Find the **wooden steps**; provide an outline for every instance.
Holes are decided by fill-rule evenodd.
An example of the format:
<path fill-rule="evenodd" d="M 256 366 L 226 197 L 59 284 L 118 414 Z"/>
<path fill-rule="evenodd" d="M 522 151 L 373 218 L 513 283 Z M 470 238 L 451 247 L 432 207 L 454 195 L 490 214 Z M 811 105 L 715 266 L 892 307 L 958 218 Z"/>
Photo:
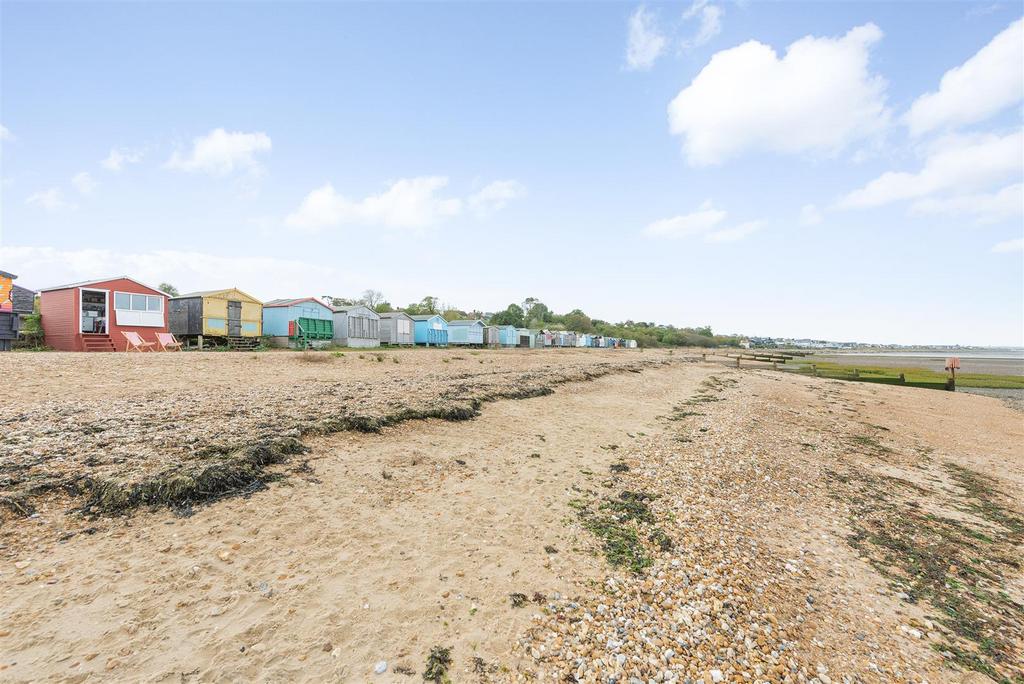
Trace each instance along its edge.
<path fill-rule="evenodd" d="M 83 346 L 83 351 L 88 352 L 115 352 L 116 350 L 113 341 L 108 335 L 96 334 L 82 334 Z"/>
<path fill-rule="evenodd" d="M 229 347 L 234 350 L 245 351 L 251 351 L 257 348 L 260 342 L 259 338 L 251 337 L 228 337 L 228 343 Z"/>

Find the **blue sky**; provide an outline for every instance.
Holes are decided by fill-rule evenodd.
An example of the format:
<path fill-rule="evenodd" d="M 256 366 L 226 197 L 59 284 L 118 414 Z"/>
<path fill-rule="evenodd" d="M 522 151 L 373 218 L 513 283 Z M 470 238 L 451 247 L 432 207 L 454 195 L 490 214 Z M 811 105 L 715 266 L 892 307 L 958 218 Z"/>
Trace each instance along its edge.
<path fill-rule="evenodd" d="M 259 4 L 7 3 L 0 4 L 1 266 L 29 288 L 126 273 L 147 282 L 168 281 L 185 290 L 234 285 L 264 298 L 315 295 L 353 296 L 373 287 L 399 306 L 432 294 L 461 308 L 490 311 L 534 295 L 559 312 L 578 307 L 597 318 L 648 320 L 751 334 L 905 343 L 1024 344 L 1024 148 L 1021 144 L 1024 36 L 1019 3 L 741 3 L 700 1 L 680 4 L 572 3 Z"/>

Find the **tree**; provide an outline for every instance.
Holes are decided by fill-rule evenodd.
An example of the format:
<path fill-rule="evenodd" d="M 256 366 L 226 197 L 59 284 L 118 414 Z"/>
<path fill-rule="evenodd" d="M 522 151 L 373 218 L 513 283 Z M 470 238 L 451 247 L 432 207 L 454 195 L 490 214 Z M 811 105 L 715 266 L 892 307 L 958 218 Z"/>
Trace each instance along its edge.
<path fill-rule="evenodd" d="M 405 308 L 405 312 L 411 315 L 416 315 L 435 314 L 439 313 L 438 303 L 438 298 L 433 296 L 425 296 L 420 302 L 410 304 Z"/>
<path fill-rule="evenodd" d="M 595 329 L 592 321 L 582 310 L 576 309 L 562 317 L 562 324 L 565 329 L 581 333 L 592 333 Z"/>
<path fill-rule="evenodd" d="M 372 309 L 376 310 L 377 306 L 383 302 L 384 302 L 384 295 L 379 291 L 371 289 L 367 289 L 362 293 L 361 301 L 364 305 Z"/>
<path fill-rule="evenodd" d="M 525 318 L 523 309 L 519 306 L 515 304 L 510 304 L 506 309 L 493 315 L 488 322 L 492 325 L 512 325 L 520 328 L 525 326 Z"/>
<path fill-rule="evenodd" d="M 173 297 L 179 296 L 180 294 L 176 287 L 169 283 L 164 282 L 159 285 L 158 289 Z"/>
<path fill-rule="evenodd" d="M 325 295 L 321 297 L 327 305 L 335 307 L 351 306 L 361 303 L 358 301 L 353 299 L 341 297 L 336 297 L 328 295 Z"/>

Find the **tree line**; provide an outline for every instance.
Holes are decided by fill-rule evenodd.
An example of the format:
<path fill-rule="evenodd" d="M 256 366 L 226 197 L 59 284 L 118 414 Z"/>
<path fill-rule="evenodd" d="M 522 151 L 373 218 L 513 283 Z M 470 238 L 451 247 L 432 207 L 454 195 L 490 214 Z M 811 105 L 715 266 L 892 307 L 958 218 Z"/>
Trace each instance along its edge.
<path fill-rule="evenodd" d="M 628 320 L 614 323 L 592 318 L 578 308 L 563 314 L 554 312 L 538 298 L 528 297 L 520 303 L 511 303 L 503 310 L 489 314 L 478 310 L 462 310 L 431 295 L 404 307 L 393 307 L 378 290 L 367 290 L 357 299 L 324 296 L 324 300 L 335 306 L 362 304 L 380 313 L 403 311 L 411 315 L 440 314 L 447 320 L 466 319 L 482 319 L 489 325 L 511 325 L 520 328 L 563 330 L 637 340 L 639 347 L 686 346 L 712 347 L 717 346 L 739 346 L 740 337 L 733 335 L 716 335 L 709 326 L 697 327 L 680 327 L 649 322 Z"/>

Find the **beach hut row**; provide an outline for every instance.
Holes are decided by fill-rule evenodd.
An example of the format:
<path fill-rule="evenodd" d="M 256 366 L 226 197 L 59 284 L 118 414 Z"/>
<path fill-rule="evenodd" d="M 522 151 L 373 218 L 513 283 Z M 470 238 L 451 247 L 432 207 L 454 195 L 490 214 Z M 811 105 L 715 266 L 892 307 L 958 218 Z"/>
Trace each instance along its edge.
<path fill-rule="evenodd" d="M 264 302 L 236 288 L 202 291 L 174 296 L 129 277 L 123 276 L 41 289 L 40 294 L 41 322 L 47 345 L 62 351 L 125 351 L 132 347 L 132 340 L 149 342 L 168 332 L 186 345 L 224 344 L 237 349 L 252 349 L 265 340 L 276 347 L 310 348 L 333 345 L 360 348 L 388 345 L 457 346 L 520 348 L 566 347 L 636 347 L 635 341 L 559 331 L 535 330 L 510 326 L 488 326 L 480 318 L 448 321 L 438 314 L 410 315 L 403 312 L 379 313 L 364 305 L 331 306 L 314 297 L 276 299 Z M 10 340 L 16 337 L 15 307 L 30 307 L 35 293 L 13 285 L 14 276 L 0 270 L 0 351 L 10 347 Z"/>

